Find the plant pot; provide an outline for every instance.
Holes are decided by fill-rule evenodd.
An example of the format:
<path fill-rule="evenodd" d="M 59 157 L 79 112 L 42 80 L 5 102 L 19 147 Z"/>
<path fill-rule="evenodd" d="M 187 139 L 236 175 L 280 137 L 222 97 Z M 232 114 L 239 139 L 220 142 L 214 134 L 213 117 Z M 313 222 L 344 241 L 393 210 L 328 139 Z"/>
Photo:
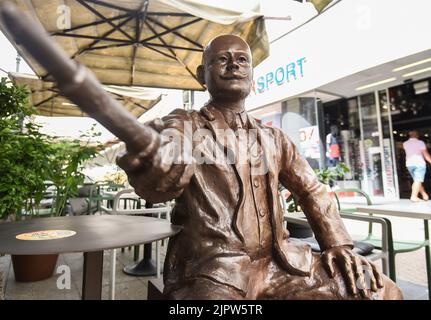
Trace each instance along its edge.
<path fill-rule="evenodd" d="M 43 280 L 52 277 L 58 258 L 59 254 L 47 254 L 45 255 L 12 255 L 12 262 L 15 276 L 15 280 L 19 282 L 30 282 Z"/>
<path fill-rule="evenodd" d="M 294 223 L 288 223 L 287 226 L 288 232 L 289 230 L 290 237 L 295 238 L 300 238 L 298 239 L 304 238 L 308 238 L 313 236 L 313 232 L 311 228 L 307 225 L 298 224 Z"/>

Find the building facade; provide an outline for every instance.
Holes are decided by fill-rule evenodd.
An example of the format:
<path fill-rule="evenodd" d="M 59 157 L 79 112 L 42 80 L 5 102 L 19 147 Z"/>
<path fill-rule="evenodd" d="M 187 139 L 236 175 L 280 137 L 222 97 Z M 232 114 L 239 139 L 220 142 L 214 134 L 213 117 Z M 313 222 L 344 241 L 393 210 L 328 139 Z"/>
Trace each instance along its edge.
<path fill-rule="evenodd" d="M 248 110 L 266 124 L 280 127 L 290 136 L 313 167 L 317 169 L 336 166 L 341 161 L 351 170 L 342 181 L 336 181 L 342 187 L 360 188 L 373 196 L 382 196 L 390 198 L 408 197 L 410 187 L 409 176 L 404 163 L 402 144 L 410 130 L 418 130 L 423 140 L 430 146 L 431 122 L 431 96 L 429 91 L 431 72 L 431 37 L 427 34 L 431 27 L 431 20 L 427 16 L 431 9 L 431 2 L 421 0 L 399 0 L 395 2 L 388 0 L 342 0 L 312 20 L 271 43 L 271 56 L 255 69 L 255 91 L 247 101 Z M 429 189 L 431 182 L 428 171 L 425 186 Z"/>

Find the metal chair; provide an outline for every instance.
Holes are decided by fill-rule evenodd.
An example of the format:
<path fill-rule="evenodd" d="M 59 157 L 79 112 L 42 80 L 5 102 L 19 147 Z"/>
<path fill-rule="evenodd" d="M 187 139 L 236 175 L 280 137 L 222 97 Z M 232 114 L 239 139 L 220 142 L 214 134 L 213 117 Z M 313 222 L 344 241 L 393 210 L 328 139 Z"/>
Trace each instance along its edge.
<path fill-rule="evenodd" d="M 120 204 L 120 200 L 124 198 L 138 198 L 134 192 L 134 189 L 125 189 L 118 192 L 115 196 L 113 200 L 112 208 L 108 208 L 107 206 L 101 206 L 101 211 L 106 214 L 125 215 L 151 215 L 156 214 L 159 219 L 165 214 L 167 220 L 170 220 L 170 213 L 172 209 L 169 205 L 161 207 L 151 208 L 121 208 Z M 115 299 L 115 292 L 116 262 L 116 248 L 111 251 L 111 262 L 110 289 L 110 299 L 113 300 Z M 161 267 L 160 258 L 160 251 L 161 241 L 157 241 L 156 246 L 156 262 L 157 278 L 160 278 L 160 271 Z"/>
<path fill-rule="evenodd" d="M 389 276 L 390 264 L 389 256 L 390 248 L 390 240 L 392 236 L 391 229 L 391 225 L 388 219 L 380 217 L 373 217 L 344 212 L 340 212 L 340 216 L 345 219 L 381 224 L 382 228 L 381 238 L 382 240 L 380 251 L 374 250 L 374 248 L 370 247 L 363 249 L 362 241 L 354 241 L 354 246 L 353 251 L 365 257 L 371 261 L 382 260 L 382 269 L 384 274 Z M 307 220 L 303 212 L 288 212 L 285 201 L 283 201 L 283 197 L 280 197 L 284 216 L 285 223 L 295 223 L 301 225 L 309 225 Z M 299 239 L 308 243 L 315 252 L 321 252 L 320 248 L 315 238 Z M 339 204 L 338 198 L 337 203 Z"/>
<path fill-rule="evenodd" d="M 33 208 L 30 210 L 25 210 L 24 208 L 19 211 L 18 215 L 20 219 L 25 219 L 28 217 L 50 217 L 55 215 L 56 202 L 57 196 L 57 189 L 54 184 L 49 182 L 45 182 L 45 189 L 43 198 L 40 202 L 38 206 Z M 31 203 L 34 203 L 35 199 L 31 198 L 26 200 Z"/>
<path fill-rule="evenodd" d="M 425 239 L 422 241 L 398 241 L 393 239 L 392 229 L 390 220 L 386 219 L 388 227 L 387 234 L 388 257 L 389 265 L 389 277 L 396 283 L 396 269 L 395 258 L 396 254 L 415 251 L 421 249 L 429 241 Z M 335 191 L 335 194 L 340 212 L 345 213 L 355 214 L 356 210 L 353 208 L 342 208 L 338 198 L 337 193 L 346 192 L 356 193 L 365 198 L 367 205 L 372 205 L 371 199 L 366 192 L 359 189 L 350 188 L 348 189 L 340 189 Z M 363 241 L 371 244 L 377 248 L 383 248 L 382 238 L 378 237 L 373 234 L 373 221 L 370 221 L 368 228 L 368 234 L 366 238 L 360 241 Z M 431 265 L 430 256 L 426 254 L 426 259 L 427 265 Z M 371 214 L 367 214 L 371 217 L 378 217 Z"/>
<path fill-rule="evenodd" d="M 384 274 L 389 276 L 389 261 L 388 257 L 389 247 L 389 236 L 390 221 L 388 225 L 388 220 L 384 218 L 363 216 L 347 213 L 340 213 L 340 215 L 343 219 L 347 219 L 367 222 L 372 223 L 378 223 L 382 225 L 382 248 L 380 251 L 372 250 L 366 250 L 363 253 L 360 249 L 362 243 L 354 241 L 354 246 L 353 251 L 365 257 L 371 261 L 382 260 L 382 269 Z M 306 220 L 305 216 L 301 211 L 296 213 L 289 213 L 284 215 L 284 220 L 288 223 L 295 223 L 303 225 L 308 225 L 308 221 Z M 315 239 L 312 238 L 299 239 L 308 243 L 312 247 L 313 251 L 321 251 Z"/>

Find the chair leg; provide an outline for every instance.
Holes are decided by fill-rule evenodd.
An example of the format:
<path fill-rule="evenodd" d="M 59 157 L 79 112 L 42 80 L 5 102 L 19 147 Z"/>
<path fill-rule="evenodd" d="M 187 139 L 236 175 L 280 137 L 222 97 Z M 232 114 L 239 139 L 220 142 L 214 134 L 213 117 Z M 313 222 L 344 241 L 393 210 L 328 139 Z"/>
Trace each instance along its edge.
<path fill-rule="evenodd" d="M 134 261 L 138 261 L 139 259 L 140 250 L 140 246 L 134 246 Z"/>
<path fill-rule="evenodd" d="M 386 257 L 385 257 L 381 259 L 382 261 L 382 268 L 383 274 L 389 277 L 389 268 L 390 270 L 389 264 L 389 260 L 387 255 Z"/>
<path fill-rule="evenodd" d="M 389 273 L 389 277 L 392 281 L 396 283 L 396 262 L 395 257 L 396 253 L 394 249 L 394 244 L 391 224 L 389 220 L 387 220 L 388 228 L 388 257 Z"/>
<path fill-rule="evenodd" d="M 114 250 L 111 250 L 111 266 L 110 285 L 110 300 L 115 300 L 115 290 L 116 272 L 116 249 L 112 249 Z"/>
<path fill-rule="evenodd" d="M 396 282 L 396 267 L 395 263 L 396 263 L 395 257 L 395 253 L 394 251 L 390 249 L 388 254 L 389 268 L 389 277 L 392 281 Z"/>
<path fill-rule="evenodd" d="M 429 240 L 429 225 L 428 220 L 424 220 L 424 222 L 425 240 L 427 241 L 427 245 L 424 246 L 425 250 L 426 262 L 427 272 L 428 292 L 429 300 L 431 300 L 431 254 L 430 249 L 431 251 Z"/>
<path fill-rule="evenodd" d="M 161 270 L 160 252 L 161 246 L 161 241 L 157 241 L 156 244 L 156 274 L 157 278 L 160 278 Z"/>

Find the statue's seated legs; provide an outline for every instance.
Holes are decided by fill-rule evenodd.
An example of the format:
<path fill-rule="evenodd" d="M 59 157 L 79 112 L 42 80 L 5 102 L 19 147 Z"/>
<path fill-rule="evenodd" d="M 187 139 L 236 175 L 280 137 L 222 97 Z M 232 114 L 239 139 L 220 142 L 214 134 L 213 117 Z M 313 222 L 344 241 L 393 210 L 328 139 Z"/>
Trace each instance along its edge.
<path fill-rule="evenodd" d="M 334 278 L 330 278 L 323 266 L 319 254 L 313 254 L 313 264 L 310 276 L 301 276 L 291 275 L 283 269 L 272 259 L 263 259 L 253 262 L 248 269 L 250 273 L 249 287 L 246 293 L 234 287 L 217 282 L 209 278 L 199 277 L 182 284 L 181 287 L 168 293 L 168 297 L 172 299 L 193 299 L 197 300 L 210 299 L 218 300 L 229 299 L 239 300 L 246 299 L 283 299 L 287 300 L 302 299 L 324 299 L 328 300 L 349 299 L 368 299 L 360 295 L 354 296 L 347 291 L 344 280 L 338 272 Z M 373 293 L 371 299 L 403 299 L 401 291 L 390 279 L 383 275 L 384 287 Z"/>

